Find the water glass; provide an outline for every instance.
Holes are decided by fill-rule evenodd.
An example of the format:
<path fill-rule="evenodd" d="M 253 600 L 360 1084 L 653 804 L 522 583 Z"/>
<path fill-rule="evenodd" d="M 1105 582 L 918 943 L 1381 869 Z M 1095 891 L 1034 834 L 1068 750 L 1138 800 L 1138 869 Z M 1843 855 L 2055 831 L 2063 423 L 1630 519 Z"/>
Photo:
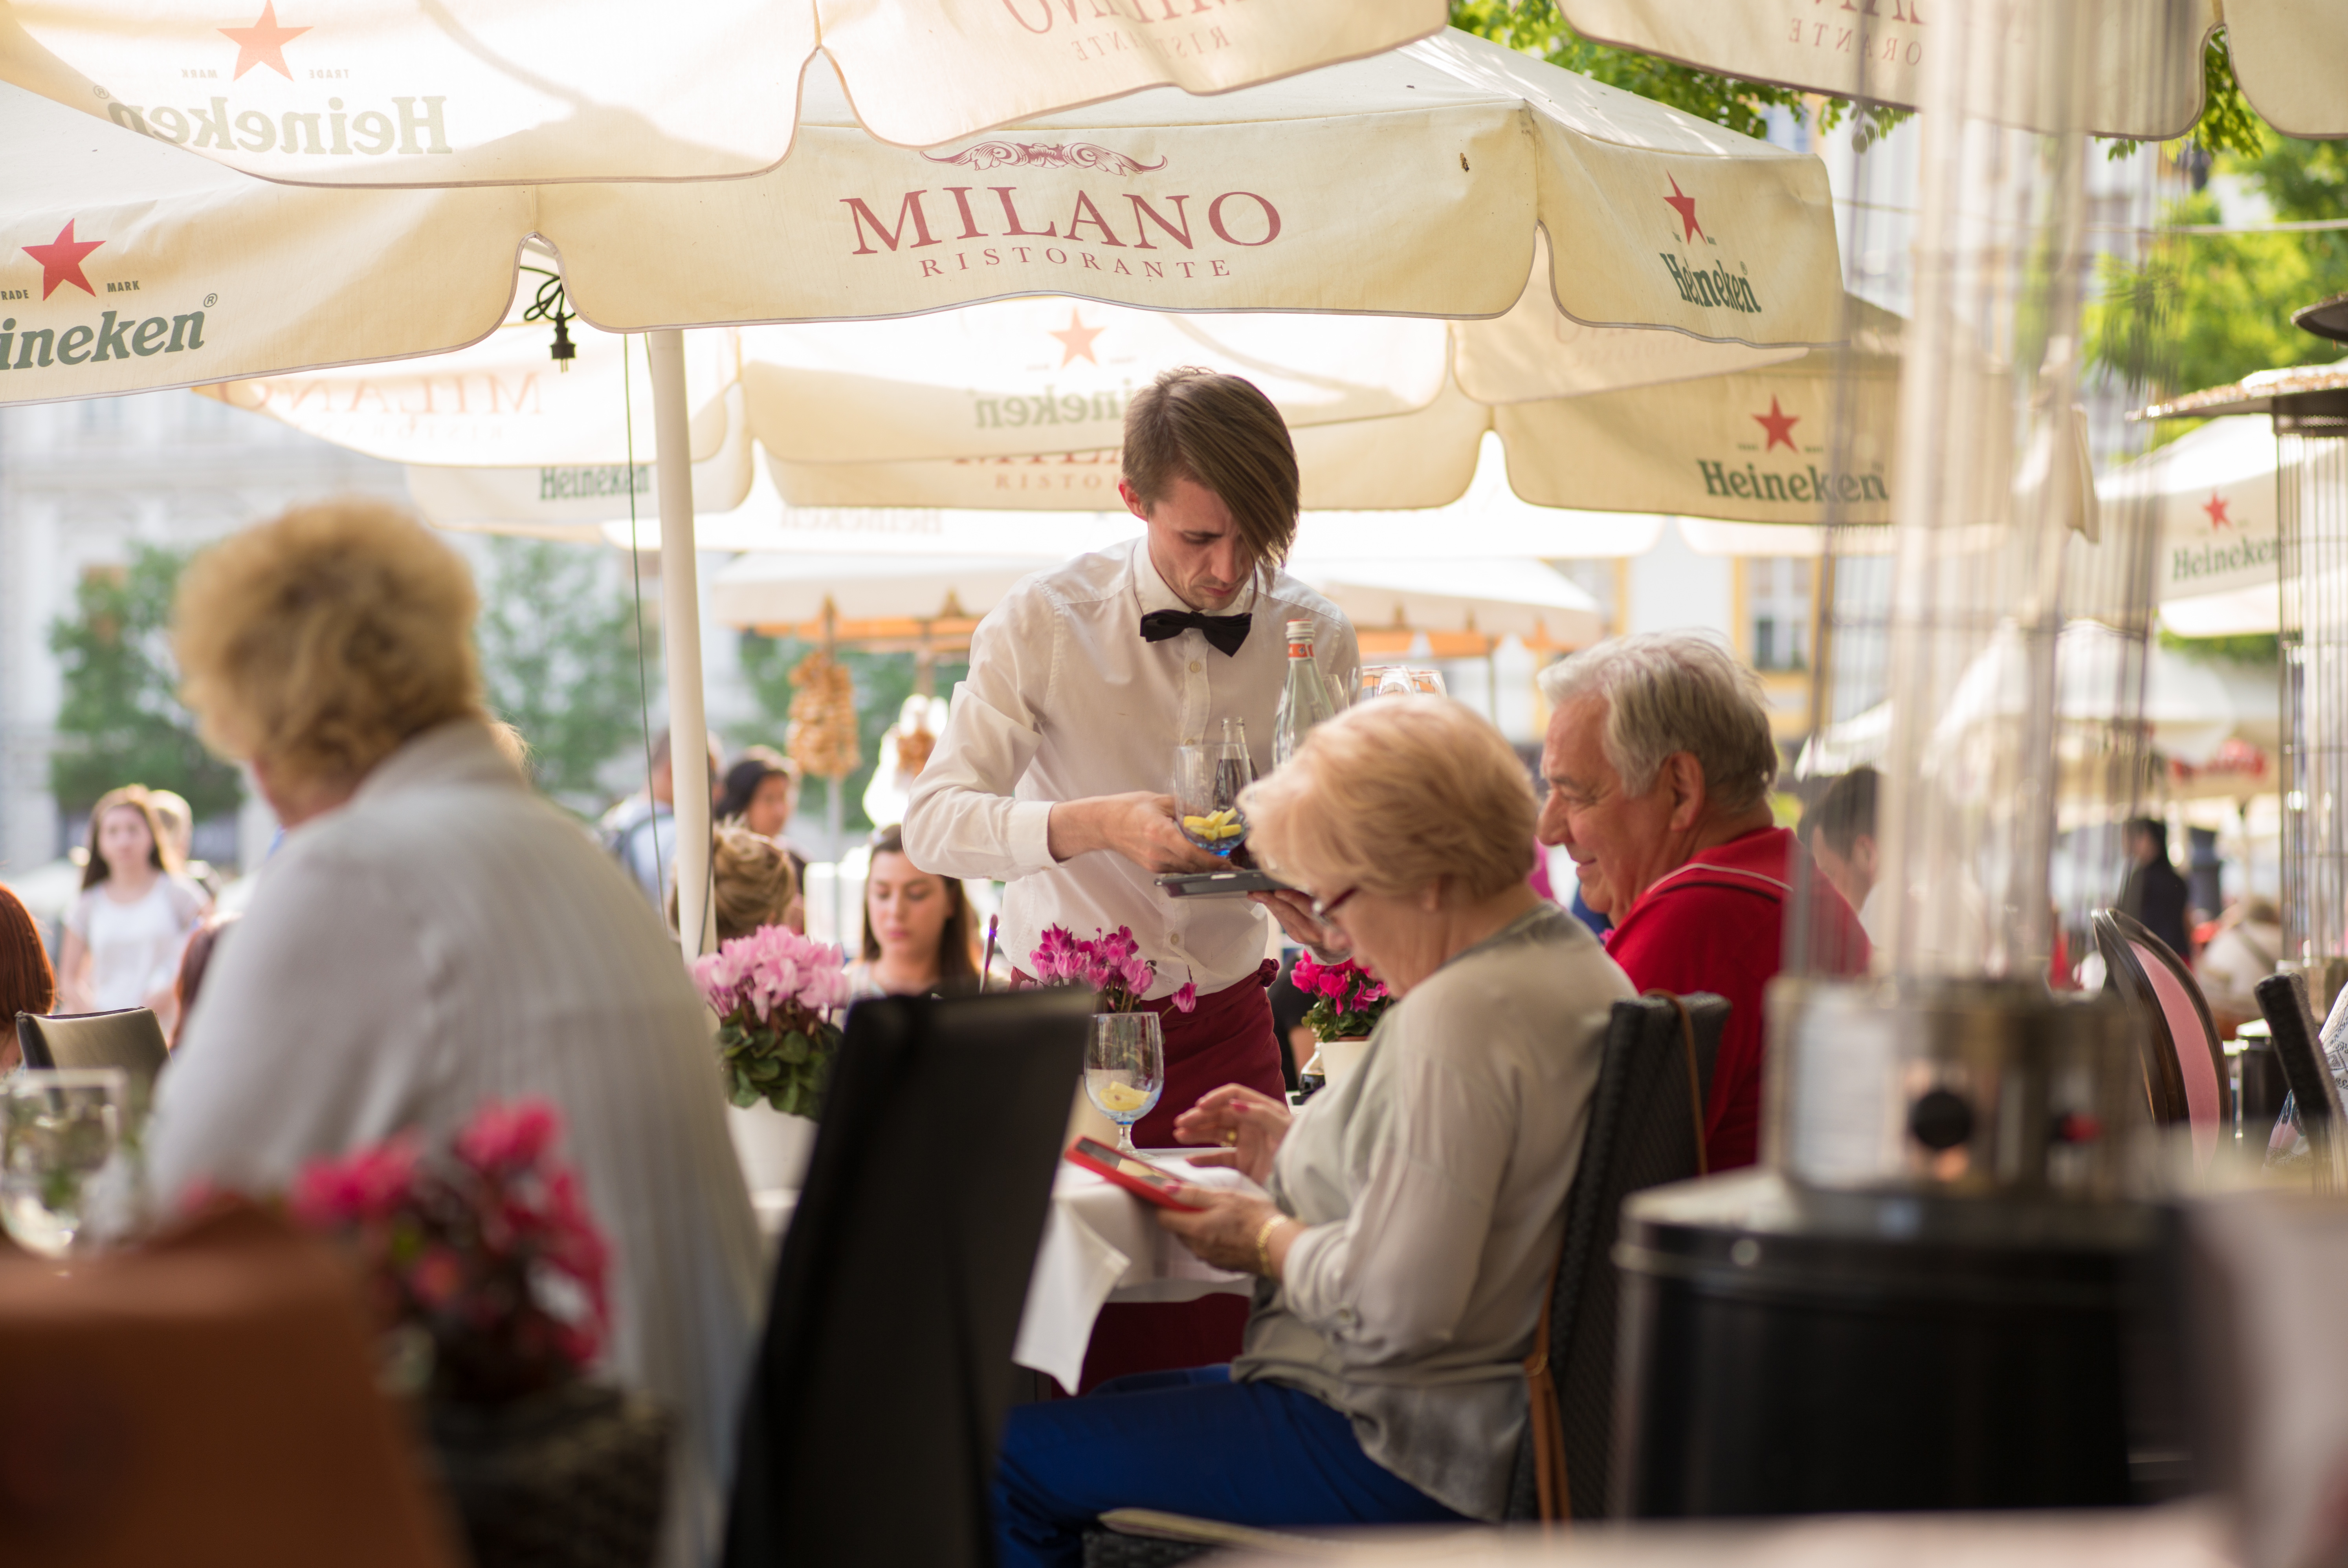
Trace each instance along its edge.
<path fill-rule="evenodd" d="M 1151 1011 L 1095 1014 L 1085 1056 L 1086 1090 L 1095 1107 L 1119 1126 L 1119 1152 L 1137 1155 L 1130 1127 L 1158 1106 L 1164 1088 L 1163 1048 L 1159 1017 Z"/>
<path fill-rule="evenodd" d="M 114 1158 L 123 1137 L 128 1080 L 118 1069 L 26 1070 L 0 1084 L 0 1220 L 12 1238 L 30 1251 L 53 1258 L 63 1258 L 88 1236 L 98 1176 Z"/>
<path fill-rule="evenodd" d="M 1192 845 L 1226 858 L 1246 841 L 1247 825 L 1238 805 L 1239 794 L 1253 779 L 1251 761 L 1242 742 L 1228 740 L 1177 747 L 1173 788 L 1182 831 Z"/>

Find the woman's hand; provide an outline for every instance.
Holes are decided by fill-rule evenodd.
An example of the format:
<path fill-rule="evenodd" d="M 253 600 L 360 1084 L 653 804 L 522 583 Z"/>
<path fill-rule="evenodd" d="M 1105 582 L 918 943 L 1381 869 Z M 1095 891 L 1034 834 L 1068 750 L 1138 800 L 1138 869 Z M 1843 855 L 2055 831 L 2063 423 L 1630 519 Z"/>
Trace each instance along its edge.
<path fill-rule="evenodd" d="M 1250 900 L 1262 906 L 1272 915 L 1288 937 L 1312 949 L 1319 962 L 1334 963 L 1351 956 L 1351 942 L 1332 924 L 1314 918 L 1312 900 L 1302 893 L 1289 888 L 1272 892 L 1258 891 L 1248 894 Z"/>
<path fill-rule="evenodd" d="M 1210 1091 L 1178 1117 L 1174 1125 L 1176 1137 L 1189 1144 L 1208 1143 L 1220 1146 L 1216 1152 L 1189 1157 L 1198 1164 L 1231 1166 L 1261 1185 L 1269 1177 L 1275 1154 L 1292 1118 L 1286 1103 L 1241 1084 L 1227 1084 Z"/>
<path fill-rule="evenodd" d="M 1182 1201 L 1198 1206 L 1198 1213 L 1158 1207 L 1156 1214 L 1159 1225 L 1177 1235 L 1200 1260 L 1225 1269 L 1279 1278 L 1287 1248 L 1303 1227 L 1266 1198 L 1237 1192 L 1185 1185 L 1179 1195 Z"/>

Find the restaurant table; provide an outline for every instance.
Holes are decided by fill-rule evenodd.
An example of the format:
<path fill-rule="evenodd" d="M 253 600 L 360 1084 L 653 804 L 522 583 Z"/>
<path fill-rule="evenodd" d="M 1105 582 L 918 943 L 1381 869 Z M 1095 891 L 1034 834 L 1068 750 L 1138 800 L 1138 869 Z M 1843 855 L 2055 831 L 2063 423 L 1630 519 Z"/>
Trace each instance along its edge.
<path fill-rule="evenodd" d="M 1095 1319 L 1107 1302 L 1186 1302 L 1214 1294 L 1251 1295 L 1254 1276 L 1207 1266 L 1156 1223 L 1147 1202 L 1094 1173 L 1064 1163 L 1057 1176 L 1012 1358 L 1017 1364 L 1051 1375 L 1066 1389 L 1077 1389 Z M 1148 1156 L 1198 1184 L 1262 1191 L 1232 1170 L 1191 1166 L 1180 1151 L 1143 1151 Z M 761 1229 L 770 1247 L 778 1245 L 797 1203 L 797 1191 L 771 1190 L 753 1194 Z"/>
<path fill-rule="evenodd" d="M 1879 1568 L 1890 1563 L 1903 1568 L 2222 1568 L 2245 1562 L 2227 1534 L 2222 1510 L 2206 1501 L 2149 1508 L 2107 1511 L 1882 1514 L 1817 1517 L 1734 1524 L 1704 1523 L 1577 1524 L 1545 1537 L 1537 1528 L 1391 1529 L 1314 1533 L 1310 1557 L 1333 1568 L 1537 1568 L 1570 1563 L 1574 1568 Z M 1264 1542 L 1262 1549 L 1217 1554 L 1212 1561 L 1228 1568 L 1285 1568 L 1301 1555 L 1297 1543 Z"/>

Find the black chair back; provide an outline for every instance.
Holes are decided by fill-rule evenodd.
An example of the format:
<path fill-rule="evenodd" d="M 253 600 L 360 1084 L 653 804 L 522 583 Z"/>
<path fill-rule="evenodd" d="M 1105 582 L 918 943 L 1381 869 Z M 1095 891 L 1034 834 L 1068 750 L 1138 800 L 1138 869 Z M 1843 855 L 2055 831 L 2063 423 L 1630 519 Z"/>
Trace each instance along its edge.
<path fill-rule="evenodd" d="M 959 999 L 881 999 L 852 1009 L 805 1186 L 778 1258 L 763 1344 L 745 1398 L 725 1553 L 726 1568 L 866 1562 L 958 1568 L 992 1562 L 989 1497 L 999 1431 L 1015 1389 L 1012 1350 L 1061 1152 L 1070 1092 L 1078 1077 L 1094 999 L 1078 991 L 1027 991 Z"/>
<path fill-rule="evenodd" d="M 1566 1201 L 1564 1244 L 1550 1300 L 1549 1368 L 1558 1398 L 1571 1518 L 1601 1518 L 1610 1508 L 1616 1370 L 1616 1327 L 1621 1290 L 1613 1254 L 1623 1201 L 1633 1193 L 1700 1175 L 1703 1124 L 1716 1054 L 1731 1005 L 1720 997 L 1701 992 L 1680 999 L 1688 1015 L 1684 1034 L 1679 1007 L 1663 994 L 1614 1003 L 1577 1170 Z M 1540 1517 L 1530 1424 L 1512 1475 L 1508 1518 Z"/>
<path fill-rule="evenodd" d="M 144 1094 L 169 1060 L 168 1048 L 159 1021 L 151 1009 L 142 1007 L 73 1016 L 19 1013 L 15 1023 L 25 1064 L 36 1068 L 119 1068 L 130 1078 L 136 1094 Z"/>
<path fill-rule="evenodd" d="M 2268 1023 L 2274 1052 L 2290 1091 L 2292 1108 L 2313 1156 L 2319 1190 L 2330 1191 L 2335 1182 L 2343 1111 L 2341 1095 L 2321 1042 L 2321 1029 L 2312 1013 L 2303 975 L 2288 973 L 2265 977 L 2254 984 L 2254 995 Z"/>

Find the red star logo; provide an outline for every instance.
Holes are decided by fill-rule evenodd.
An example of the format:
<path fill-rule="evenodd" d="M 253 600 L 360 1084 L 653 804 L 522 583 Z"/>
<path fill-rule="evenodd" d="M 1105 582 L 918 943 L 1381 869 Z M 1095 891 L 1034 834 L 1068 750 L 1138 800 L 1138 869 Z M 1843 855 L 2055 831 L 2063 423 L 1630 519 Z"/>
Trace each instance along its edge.
<path fill-rule="evenodd" d="M 1088 328 L 1085 326 L 1078 313 L 1072 310 L 1070 324 L 1066 329 L 1048 332 L 1049 335 L 1060 341 L 1064 348 L 1063 368 L 1080 356 L 1096 364 L 1099 364 L 1093 348 L 1093 341 L 1104 332 L 1106 328 Z"/>
<path fill-rule="evenodd" d="M 254 66 L 266 65 L 291 81 L 291 73 L 283 60 L 283 46 L 308 31 L 309 27 L 280 27 L 274 15 L 273 0 L 265 0 L 258 20 L 252 26 L 216 29 L 238 45 L 239 52 L 232 79 L 239 78 Z"/>
<path fill-rule="evenodd" d="M 1673 194 L 1663 200 L 1677 211 L 1684 224 L 1683 243 L 1692 237 L 1704 234 L 1695 216 L 1695 199 L 1685 195 L 1677 188 L 1675 178 L 1666 176 L 1671 181 Z"/>
<path fill-rule="evenodd" d="M 2210 500 L 2199 508 L 2209 516 L 2212 528 L 2231 527 L 2231 520 L 2228 515 L 2229 503 L 2213 490 Z"/>
<path fill-rule="evenodd" d="M 1769 412 L 1750 416 L 1763 426 L 1766 434 L 1764 453 L 1781 445 L 1789 450 L 1798 450 L 1791 437 L 1790 431 L 1802 416 L 1785 415 L 1780 407 L 1778 398 L 1773 395 Z"/>
<path fill-rule="evenodd" d="M 81 261 L 106 241 L 82 241 L 76 240 L 73 220 L 68 220 L 54 241 L 45 245 L 22 247 L 25 252 L 41 263 L 43 270 L 42 299 L 46 300 L 57 286 L 69 282 L 94 296 L 95 292 L 82 272 Z"/>

